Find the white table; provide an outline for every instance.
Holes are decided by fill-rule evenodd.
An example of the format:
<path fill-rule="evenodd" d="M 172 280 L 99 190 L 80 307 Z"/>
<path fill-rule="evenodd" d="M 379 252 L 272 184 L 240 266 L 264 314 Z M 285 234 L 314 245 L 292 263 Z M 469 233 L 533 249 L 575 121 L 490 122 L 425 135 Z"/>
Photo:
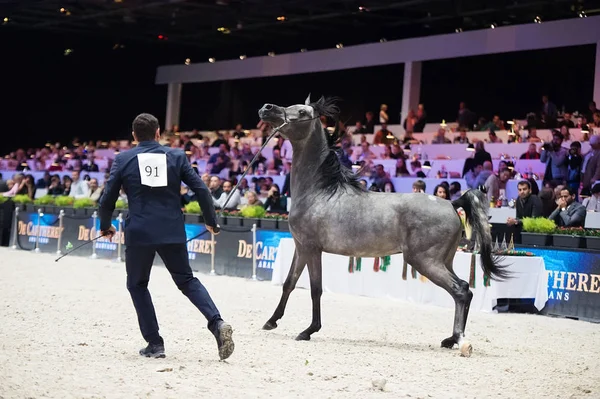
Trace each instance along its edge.
<path fill-rule="evenodd" d="M 402 279 L 403 258 L 401 254 L 392 256 L 387 271 L 373 272 L 373 258 L 362 258 L 362 271 L 348 272 L 349 257 L 323 253 L 323 291 L 379 298 L 399 299 L 413 302 L 453 308 L 455 303 L 447 292 L 418 274 L 415 280 L 411 275 L 411 267 L 409 266 L 406 280 Z M 487 312 L 493 312 L 499 298 L 535 298 L 534 304 L 539 311 L 544 307 L 548 299 L 548 276 L 542 257 L 507 257 L 505 262 L 510 263 L 509 269 L 516 277 L 506 282 L 493 282 L 486 288 L 483 283 L 483 273 L 478 259 L 477 263 L 475 287 L 470 288 L 474 294 L 470 309 Z M 286 278 L 291 264 L 294 250 L 294 239 L 284 238 L 280 240 L 276 259 L 273 266 L 272 283 L 276 285 L 282 285 Z M 463 280 L 469 282 L 471 254 L 457 252 L 454 262 L 454 271 Z M 310 289 L 310 284 L 306 268 L 295 287 Z"/>
<path fill-rule="evenodd" d="M 587 212 L 584 227 L 587 228 L 591 228 L 600 229 L 600 213 L 598 212 Z"/>

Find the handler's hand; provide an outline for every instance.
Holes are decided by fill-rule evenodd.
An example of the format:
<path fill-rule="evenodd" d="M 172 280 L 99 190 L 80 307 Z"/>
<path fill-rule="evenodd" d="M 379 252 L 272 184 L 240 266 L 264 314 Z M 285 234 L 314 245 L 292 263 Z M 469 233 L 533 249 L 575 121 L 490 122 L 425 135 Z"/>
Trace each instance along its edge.
<path fill-rule="evenodd" d="M 216 235 L 220 234 L 220 230 L 217 232 L 215 232 L 214 228 L 211 226 L 206 226 L 207 229 L 211 234 Z M 218 224 L 217 227 L 218 228 L 220 229 L 220 227 Z"/>
<path fill-rule="evenodd" d="M 109 229 L 101 232 L 102 236 L 106 236 L 109 237 L 110 241 L 112 241 L 112 238 L 116 232 L 116 231 L 115 227 L 111 225 Z"/>

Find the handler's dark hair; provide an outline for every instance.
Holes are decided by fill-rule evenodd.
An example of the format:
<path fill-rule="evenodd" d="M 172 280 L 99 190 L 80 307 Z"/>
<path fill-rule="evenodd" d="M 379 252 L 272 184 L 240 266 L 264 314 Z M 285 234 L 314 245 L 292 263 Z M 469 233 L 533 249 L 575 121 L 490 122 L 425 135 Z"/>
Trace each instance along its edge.
<path fill-rule="evenodd" d="M 132 125 L 133 131 L 139 141 L 149 141 L 154 139 L 156 132 L 159 127 L 159 123 L 156 117 L 150 114 L 142 113 L 135 118 Z"/>

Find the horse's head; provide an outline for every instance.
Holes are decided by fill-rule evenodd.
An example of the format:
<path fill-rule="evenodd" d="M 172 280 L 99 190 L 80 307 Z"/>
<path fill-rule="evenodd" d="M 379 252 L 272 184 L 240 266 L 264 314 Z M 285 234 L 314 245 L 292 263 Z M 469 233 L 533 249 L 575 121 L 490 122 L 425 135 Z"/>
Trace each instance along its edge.
<path fill-rule="evenodd" d="M 312 123 L 318 116 L 315 110 L 310 104 L 310 94 L 304 104 L 293 105 L 285 108 L 272 104 L 265 104 L 259 111 L 259 116 L 261 120 L 275 127 L 279 127 L 285 123 L 288 123 L 279 131 L 283 136 L 291 141 L 301 140 L 309 136 L 313 128 Z"/>

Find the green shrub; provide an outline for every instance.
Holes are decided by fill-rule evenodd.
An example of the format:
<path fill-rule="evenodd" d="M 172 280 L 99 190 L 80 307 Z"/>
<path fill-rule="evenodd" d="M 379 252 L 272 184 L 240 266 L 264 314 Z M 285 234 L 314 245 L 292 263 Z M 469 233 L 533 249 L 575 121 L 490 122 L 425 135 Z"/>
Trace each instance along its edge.
<path fill-rule="evenodd" d="M 244 207 L 243 207 L 240 212 L 242 217 L 247 218 L 251 218 L 256 219 L 265 217 L 266 211 L 264 207 L 257 205 L 249 205 Z"/>
<path fill-rule="evenodd" d="M 73 208 L 77 209 L 88 208 L 92 208 L 96 207 L 96 202 L 89 198 L 80 198 L 75 200 L 73 204 Z"/>
<path fill-rule="evenodd" d="M 4 202 L 8 201 L 9 197 L 6 197 L 2 195 L 0 195 L 0 204 L 4 203 Z"/>
<path fill-rule="evenodd" d="M 523 231 L 532 233 L 545 234 L 552 234 L 556 230 L 556 226 L 555 222 L 549 219 L 541 217 L 536 218 L 523 218 Z"/>
<path fill-rule="evenodd" d="M 17 195 L 12 198 L 13 202 L 19 204 L 30 204 L 33 202 L 29 197 L 27 194 L 20 194 L 22 195 Z"/>
<path fill-rule="evenodd" d="M 581 236 L 585 236 L 586 234 L 586 230 L 582 227 L 558 227 L 553 233 L 553 234 L 560 235 Z"/>
<path fill-rule="evenodd" d="M 199 204 L 197 201 L 193 201 L 185 205 L 185 213 L 192 214 L 202 214 L 202 212 Z"/>
<path fill-rule="evenodd" d="M 55 200 L 54 196 L 50 195 L 46 195 L 36 199 L 33 201 L 35 205 L 54 205 L 55 201 Z"/>
<path fill-rule="evenodd" d="M 55 205 L 61 207 L 71 207 L 73 204 L 75 199 L 74 198 L 69 196 L 61 195 L 62 196 L 57 196 L 55 199 Z"/>
<path fill-rule="evenodd" d="M 116 201 L 115 209 L 126 209 L 128 208 L 128 204 L 125 200 L 121 199 L 120 199 Z"/>

